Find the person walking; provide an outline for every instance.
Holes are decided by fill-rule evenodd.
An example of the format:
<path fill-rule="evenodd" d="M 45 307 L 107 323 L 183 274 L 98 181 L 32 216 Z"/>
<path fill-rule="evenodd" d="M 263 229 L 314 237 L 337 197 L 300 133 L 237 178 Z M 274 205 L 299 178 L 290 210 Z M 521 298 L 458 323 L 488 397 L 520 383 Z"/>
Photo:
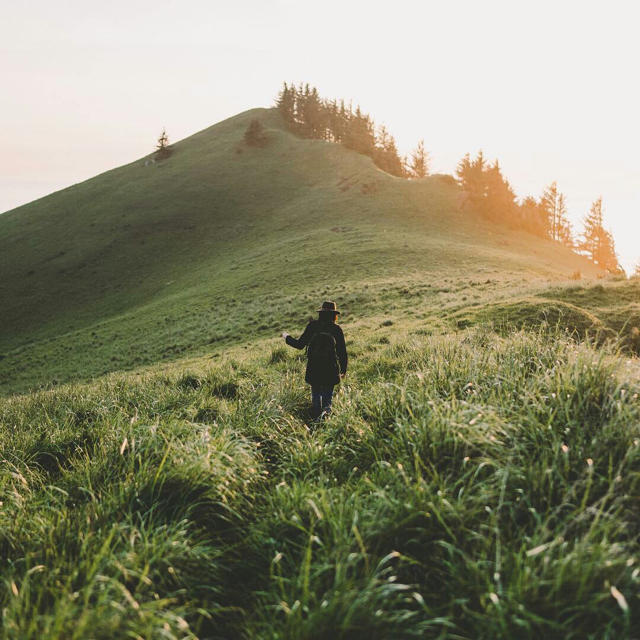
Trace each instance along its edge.
<path fill-rule="evenodd" d="M 346 374 L 348 359 L 343 331 L 336 321 L 339 314 L 336 303 L 332 301 L 324 301 L 318 312 L 318 319 L 310 321 L 300 338 L 296 339 L 286 332 L 281 333 L 287 345 L 297 349 L 307 348 L 307 363 L 305 381 L 311 386 L 312 400 L 312 415 L 314 419 L 323 417 L 330 414 L 334 388 Z"/>

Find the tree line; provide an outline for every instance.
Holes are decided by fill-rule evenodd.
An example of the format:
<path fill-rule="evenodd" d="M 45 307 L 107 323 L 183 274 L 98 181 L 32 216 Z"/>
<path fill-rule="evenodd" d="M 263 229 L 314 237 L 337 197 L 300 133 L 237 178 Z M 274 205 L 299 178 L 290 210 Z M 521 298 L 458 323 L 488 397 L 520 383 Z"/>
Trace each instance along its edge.
<path fill-rule="evenodd" d="M 296 85 L 284 83 L 276 101 L 276 105 L 289 129 L 296 134 L 302 137 L 340 143 L 348 148 L 370 157 L 377 166 L 389 174 L 400 177 L 424 177 L 429 174 L 428 157 L 424 147 L 424 142 L 420 141 L 409 159 L 400 156 L 395 139 L 384 125 L 377 126 L 369 114 L 363 112 L 359 106 L 353 107 L 352 103 L 346 104 L 344 100 L 329 100 L 321 98 L 317 89 L 306 84 Z"/>
<path fill-rule="evenodd" d="M 473 160 L 467 153 L 457 166 L 456 177 L 464 195 L 462 205 L 480 213 L 496 222 L 519 229 L 523 229 L 535 235 L 555 241 L 588 258 L 598 266 L 613 273 L 622 272 L 616 253 L 613 236 L 604 226 L 601 197 L 594 201 L 583 221 L 584 227 L 582 234 L 576 236 L 568 218 L 565 194 L 560 192 L 556 182 L 552 182 L 538 198 L 527 196 L 519 202 L 507 179 L 503 176 L 498 161 L 489 164 L 480 151 Z"/>
<path fill-rule="evenodd" d="M 520 201 L 504 176 L 497 160 L 490 164 L 480 151 L 474 159 L 467 153 L 457 166 L 456 177 L 462 192 L 462 207 L 475 211 L 497 223 L 524 230 L 536 235 L 555 241 L 588 258 L 603 269 L 616 273 L 621 272 L 612 235 L 604 226 L 601 197 L 594 202 L 584 220 L 584 232 L 576 238 L 568 217 L 565 196 L 559 191 L 556 182 L 551 183 L 538 198 L 529 195 Z M 276 99 L 276 105 L 289 129 L 294 133 L 302 137 L 335 142 L 370 157 L 377 166 L 391 175 L 407 178 L 421 178 L 429 175 L 429 156 L 421 139 L 408 158 L 400 156 L 395 140 L 385 126 L 376 126 L 370 115 L 342 100 L 330 100 L 321 98 L 317 89 L 306 84 L 284 84 Z"/>

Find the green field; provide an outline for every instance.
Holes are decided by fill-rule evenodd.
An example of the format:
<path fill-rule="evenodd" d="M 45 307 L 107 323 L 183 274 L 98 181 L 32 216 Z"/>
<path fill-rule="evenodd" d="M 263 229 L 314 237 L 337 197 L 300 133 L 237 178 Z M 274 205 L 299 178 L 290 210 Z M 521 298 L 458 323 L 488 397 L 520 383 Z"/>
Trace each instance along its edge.
<path fill-rule="evenodd" d="M 2 323 L 0 357 L 0 525 L 2 638 L 456 638 L 632 638 L 640 622 L 640 509 L 640 280 L 609 280 L 587 261 L 552 243 L 490 224 L 458 208 L 458 187 L 445 175 L 408 182 L 379 172 L 369 159 L 333 144 L 299 139 L 286 132 L 274 110 L 252 110 L 175 144 L 171 158 L 148 166 L 142 159 L 0 216 Z M 279 332 L 298 333 L 323 298 L 339 302 L 351 365 L 329 420 L 316 426 L 307 419 L 308 392 L 303 382 L 304 355 L 284 347 Z M 242 134 L 253 117 L 261 118 L 270 140 L 265 148 L 246 147 Z"/>
<path fill-rule="evenodd" d="M 144 158 L 0 216 L 0 297 L 3 303 L 0 339 L 0 389 L 18 391 L 179 358 L 187 354 L 206 353 L 276 335 L 284 322 L 300 324 L 326 295 L 338 299 L 347 317 L 360 318 L 383 306 L 413 306 L 417 314 L 512 295 L 514 287 L 528 292 L 553 280 L 567 280 L 575 271 L 592 278 L 599 273 L 590 263 L 548 241 L 498 228 L 457 209 L 458 191 L 450 178 L 437 176 L 413 182 L 392 177 L 378 170 L 370 159 L 335 144 L 298 139 L 284 130 L 277 111 L 257 109 L 234 117 L 178 143 L 169 159 L 146 167 Z M 243 133 L 254 116 L 264 123 L 270 142 L 264 149 L 244 146 Z"/>

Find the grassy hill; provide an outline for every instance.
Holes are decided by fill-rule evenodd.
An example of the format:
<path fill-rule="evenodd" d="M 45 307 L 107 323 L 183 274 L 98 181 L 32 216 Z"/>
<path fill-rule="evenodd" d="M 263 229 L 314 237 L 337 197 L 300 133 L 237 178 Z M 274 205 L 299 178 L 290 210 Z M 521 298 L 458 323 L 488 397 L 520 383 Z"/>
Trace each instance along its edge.
<path fill-rule="evenodd" d="M 0 294 L 3 304 L 0 350 L 0 388 L 13 391 L 140 366 L 273 335 L 284 321 L 299 322 L 325 295 L 338 298 L 347 318 L 361 316 L 376 308 L 406 303 L 407 291 L 423 290 L 420 307 L 424 310 L 502 295 L 502 284 L 535 287 L 553 279 L 565 279 L 577 271 L 590 277 L 598 274 L 587 261 L 536 237 L 504 230 L 457 210 L 458 189 L 444 176 L 409 182 L 383 173 L 368 158 L 334 144 L 298 139 L 285 130 L 277 111 L 257 109 L 238 115 L 176 144 L 171 158 L 151 165 L 143 158 L 0 216 Z M 265 148 L 246 147 L 242 137 L 252 117 L 262 120 L 270 142 Z"/>
<path fill-rule="evenodd" d="M 111 638 L 115 637 L 345 639 L 429 638 L 456 639 L 501 638 L 630 639 L 640 620 L 638 553 L 640 458 L 640 369 L 637 359 L 626 359 L 555 331 L 513 331 L 503 337 L 486 326 L 434 336 L 421 320 L 385 315 L 346 329 L 352 364 L 329 421 L 315 428 L 306 421 L 307 392 L 301 382 L 303 358 L 274 339 L 251 349 L 233 348 L 214 361 L 205 356 L 134 374 L 112 374 L 93 383 L 69 385 L 0 401 L 1 490 L 0 529 L 0 590 L 4 638 Z"/>
<path fill-rule="evenodd" d="M 640 281 L 607 281 L 589 263 L 546 241 L 493 226 L 457 209 L 457 189 L 446 176 L 406 182 L 379 172 L 368 159 L 331 144 L 297 139 L 284 130 L 275 111 L 254 109 L 176 144 L 173 156 L 159 164 L 133 163 L 0 216 L 3 309 L 0 354 L 0 603 L 3 639 L 147 638 L 392 639 L 632 638 L 640 622 L 639 528 L 640 446 Z M 319 425 L 308 421 L 303 354 L 284 347 L 279 330 L 297 332 L 324 297 L 340 303 L 351 364 L 329 420 Z M 270 140 L 265 148 L 245 147 L 242 134 L 253 117 L 263 120 Z M 583 279 L 566 281 L 579 270 Z"/>

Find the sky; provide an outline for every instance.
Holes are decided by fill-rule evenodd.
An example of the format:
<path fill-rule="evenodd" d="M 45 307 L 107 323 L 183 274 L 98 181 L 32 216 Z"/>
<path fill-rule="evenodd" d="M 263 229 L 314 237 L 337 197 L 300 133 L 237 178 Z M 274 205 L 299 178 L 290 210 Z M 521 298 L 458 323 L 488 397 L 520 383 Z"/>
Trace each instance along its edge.
<path fill-rule="evenodd" d="M 577 232 L 592 202 L 602 195 L 605 224 L 613 233 L 622 264 L 628 271 L 640 261 L 640 146 L 638 64 L 640 57 L 637 3 L 631 1 L 515 0 L 314 1 L 295 0 L 111 0 L 107 3 L 83 0 L 23 0 L 3 5 L 0 27 L 0 211 L 5 211 L 150 153 L 163 126 L 173 142 L 247 109 L 271 105 L 283 81 L 310 82 L 326 97 L 351 99 L 392 132 L 402 153 L 408 153 L 422 137 L 436 172 L 453 173 L 462 155 L 482 150 L 491 161 L 496 158 L 519 196 L 539 195 L 552 180 L 566 196 L 570 217 Z"/>

